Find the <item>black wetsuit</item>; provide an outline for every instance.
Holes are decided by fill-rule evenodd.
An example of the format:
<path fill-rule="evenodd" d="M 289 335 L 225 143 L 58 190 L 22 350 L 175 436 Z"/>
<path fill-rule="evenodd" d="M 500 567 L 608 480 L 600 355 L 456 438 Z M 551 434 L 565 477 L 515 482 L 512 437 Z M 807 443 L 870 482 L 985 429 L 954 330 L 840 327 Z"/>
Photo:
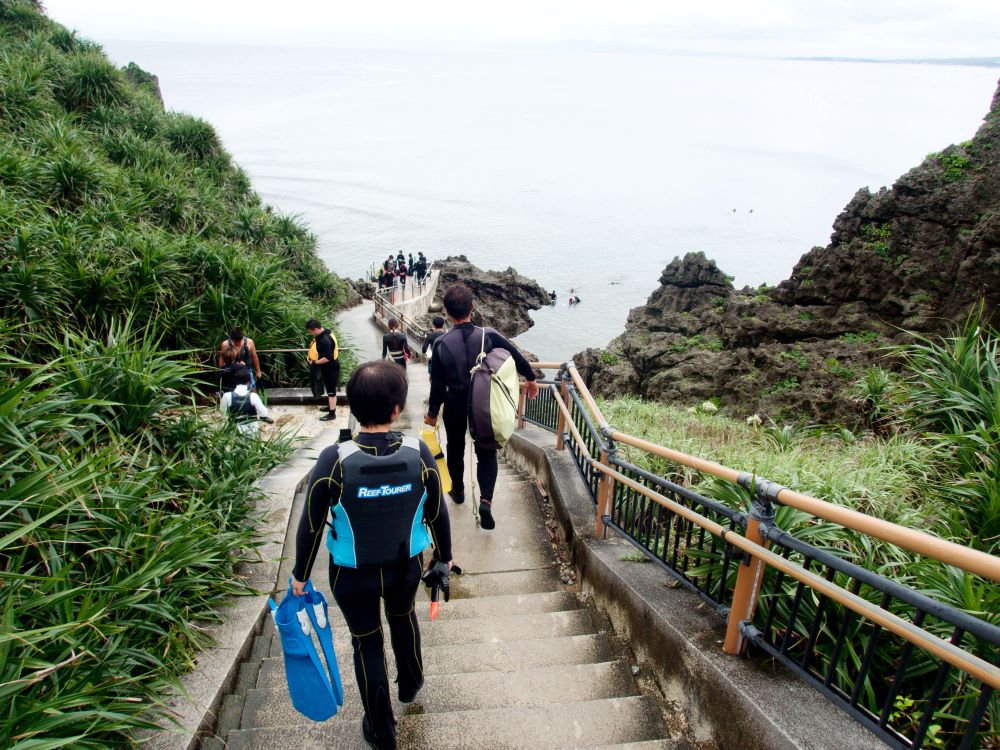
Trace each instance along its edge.
<path fill-rule="evenodd" d="M 388 333 L 383 336 L 383 343 L 382 356 L 383 360 L 388 354 L 394 362 L 406 368 L 406 354 L 410 354 L 407 338 L 403 333 L 396 331 Z"/>
<path fill-rule="evenodd" d="M 335 359 L 336 342 L 329 330 L 325 329 L 316 337 L 317 354 L 319 359 L 325 359 L 329 360 L 322 364 L 316 365 L 319 369 L 327 395 L 335 398 L 339 381 L 340 364 L 339 359 Z"/>
<path fill-rule="evenodd" d="M 415 599 L 422 568 L 422 554 L 394 564 L 369 568 L 351 568 L 334 564 L 331 557 L 329 569 L 331 590 L 351 632 L 356 677 L 365 711 L 376 731 L 393 718 L 384 650 L 379 601 L 383 598 L 400 689 L 411 689 L 422 684 L 423 674 L 419 629 L 414 610 Z M 294 577 L 301 582 L 307 580 L 318 552 L 327 535 L 331 508 L 337 505 L 344 486 L 338 446 L 331 446 L 321 452 L 312 472 L 305 504 L 297 532 Z M 434 548 L 434 557 L 447 562 L 452 559 L 450 523 L 447 508 L 442 496 L 436 463 L 428 447 L 420 442 L 421 481 L 427 494 L 423 512 Z M 400 433 L 361 433 L 355 437 L 360 448 L 376 455 L 392 455 L 402 446 Z M 355 545 L 379 545 L 380 539 L 355 539 Z"/>
<path fill-rule="evenodd" d="M 464 470 L 465 436 L 468 425 L 468 403 L 469 373 L 480 348 L 479 329 L 469 321 L 457 326 L 436 341 L 430 370 L 431 381 L 428 414 L 436 417 L 443 403 L 445 409 L 443 418 L 446 435 L 447 466 L 456 492 L 461 493 L 464 487 Z M 497 450 L 476 446 L 477 476 L 481 499 L 492 500 L 498 473 Z M 530 381 L 536 378 L 529 363 L 516 347 L 501 334 L 491 329 L 486 329 L 485 351 L 502 348 L 510 352 L 514 360 L 518 373 Z M 466 362 L 455 362 L 451 351 L 445 344 L 445 338 L 457 335 L 463 339 L 468 357 Z"/>
<path fill-rule="evenodd" d="M 437 340 L 445 334 L 445 331 L 432 330 L 431 332 L 427 333 L 421 348 L 421 352 L 426 355 L 428 351 L 431 351 L 433 358 L 433 346 L 436 340 Z M 432 359 L 428 359 L 427 367 L 430 374 Z"/>

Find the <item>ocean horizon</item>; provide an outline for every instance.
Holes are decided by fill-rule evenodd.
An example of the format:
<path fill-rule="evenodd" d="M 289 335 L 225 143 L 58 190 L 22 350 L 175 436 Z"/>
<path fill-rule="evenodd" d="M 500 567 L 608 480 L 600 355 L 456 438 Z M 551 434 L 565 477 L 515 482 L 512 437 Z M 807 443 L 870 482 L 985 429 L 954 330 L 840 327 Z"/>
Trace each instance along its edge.
<path fill-rule="evenodd" d="M 629 309 L 646 301 L 666 264 L 675 256 L 702 250 L 741 286 L 779 283 L 804 252 L 828 242 L 833 221 L 859 188 L 887 186 L 930 153 L 971 137 L 987 111 L 998 74 L 990 67 L 680 55 L 564 48 L 430 51 L 356 50 L 109 41 L 104 48 L 120 65 L 132 61 L 158 76 L 167 107 L 200 116 L 212 123 L 265 202 L 283 213 L 298 214 L 319 238 L 319 256 L 340 276 L 359 278 L 390 252 L 424 252 L 430 259 L 463 254 L 483 269 L 515 268 L 558 294 L 558 304 L 532 314 L 537 325 L 516 340 L 543 359 L 561 359 L 590 346 L 602 346 L 622 331 Z M 566 306 L 570 288 L 583 304 Z"/>

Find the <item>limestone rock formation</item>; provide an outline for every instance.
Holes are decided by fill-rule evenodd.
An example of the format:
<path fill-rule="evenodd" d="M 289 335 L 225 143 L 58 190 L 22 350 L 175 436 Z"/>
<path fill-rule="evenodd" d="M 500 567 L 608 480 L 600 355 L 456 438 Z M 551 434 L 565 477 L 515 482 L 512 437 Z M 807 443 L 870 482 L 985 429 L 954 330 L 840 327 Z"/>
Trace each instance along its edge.
<path fill-rule="evenodd" d="M 484 271 L 473 264 L 463 254 L 434 262 L 441 273 L 435 302 L 440 302 L 445 291 L 455 282 L 462 281 L 472 290 L 476 299 L 473 321 L 478 325 L 486 325 L 494 328 L 509 338 L 525 332 L 534 324 L 529 315 L 529 310 L 539 309 L 551 303 L 548 294 L 536 281 L 520 275 L 513 267 L 503 271 Z"/>
<path fill-rule="evenodd" d="M 852 421 L 859 417 L 848 387 L 871 365 L 892 366 L 884 347 L 907 340 L 907 332 L 942 334 L 982 303 L 985 315 L 995 326 L 1000 320 L 1000 88 L 984 123 L 972 140 L 931 155 L 888 189 L 859 191 L 836 220 L 830 244 L 805 253 L 786 280 L 774 288 L 736 290 L 715 263 L 697 252 L 671 261 L 646 305 L 631 311 L 624 331 L 605 351 L 589 349 L 574 358 L 592 390 L 603 395 L 633 394 L 691 405 L 714 397 L 734 417 L 758 413 L 776 420 L 794 418 L 822 421 Z"/>
<path fill-rule="evenodd" d="M 122 69 L 127 79 L 135 88 L 152 93 L 162 107 L 164 106 L 164 101 L 159 84 L 158 76 L 143 69 L 134 62 L 131 62 Z"/>

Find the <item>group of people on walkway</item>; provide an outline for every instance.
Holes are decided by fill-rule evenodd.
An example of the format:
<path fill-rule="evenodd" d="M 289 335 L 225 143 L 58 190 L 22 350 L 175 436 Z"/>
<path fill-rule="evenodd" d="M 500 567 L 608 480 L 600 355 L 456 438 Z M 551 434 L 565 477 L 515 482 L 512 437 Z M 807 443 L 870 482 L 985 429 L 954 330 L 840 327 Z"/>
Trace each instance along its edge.
<path fill-rule="evenodd" d="M 233 328 L 228 337 L 221 342 L 218 355 L 220 394 L 220 410 L 224 417 L 232 419 L 241 435 L 256 436 L 259 432 L 259 421 L 269 421 L 267 408 L 257 392 L 262 373 L 257 351 L 253 340 L 245 335 L 241 328 Z"/>
<path fill-rule="evenodd" d="M 407 347 L 404 339 L 385 339 L 382 359 L 358 366 L 346 385 L 347 397 L 361 430 L 349 440 L 322 450 L 312 473 L 296 537 L 296 553 L 291 584 L 293 594 L 303 596 L 321 541 L 330 551 L 329 576 L 332 593 L 351 631 L 355 673 L 364 709 L 362 735 L 377 750 L 393 750 L 397 745 L 381 622 L 382 599 L 396 665 L 397 698 L 402 703 L 413 702 L 424 683 L 419 627 L 415 613 L 415 597 L 420 581 L 443 592 L 445 601 L 449 598 L 449 575 L 454 569 L 449 513 L 435 458 L 425 443 L 391 429 L 405 407 L 408 389 L 405 367 Z M 452 503 L 464 504 L 464 460 L 470 385 L 469 372 L 479 353 L 506 348 L 527 383 L 527 396 L 534 399 L 538 390 L 530 364 L 508 340 L 493 329 L 477 327 L 471 321 L 474 297 L 466 286 L 458 282 L 444 294 L 444 309 L 454 326 L 445 332 L 443 318 L 434 319 L 435 330 L 423 346 L 430 354 L 431 392 L 424 423 L 435 426 L 442 411 L 447 439 L 447 466 L 453 482 Z M 487 531 L 495 528 L 492 504 L 498 472 L 497 449 L 476 445 L 480 525 Z M 389 337 L 398 331 L 398 321 L 391 321 Z M 424 553 L 433 548 L 426 562 Z"/>
<path fill-rule="evenodd" d="M 379 289 L 390 288 L 397 286 L 405 286 L 409 278 L 419 285 L 423 285 L 430 264 L 422 252 L 418 252 L 416 260 L 411 251 L 407 258 L 401 249 L 396 256 L 390 254 L 376 273 L 376 278 Z"/>

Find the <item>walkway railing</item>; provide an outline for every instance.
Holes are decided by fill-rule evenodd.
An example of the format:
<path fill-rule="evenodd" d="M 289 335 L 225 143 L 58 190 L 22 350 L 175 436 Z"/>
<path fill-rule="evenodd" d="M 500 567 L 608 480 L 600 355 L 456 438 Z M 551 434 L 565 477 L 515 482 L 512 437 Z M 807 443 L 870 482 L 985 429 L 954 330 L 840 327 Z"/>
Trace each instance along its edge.
<path fill-rule="evenodd" d="M 377 289 L 374 299 L 375 305 L 373 315 L 376 319 L 385 325 L 390 318 L 394 318 L 400 322 L 401 330 L 415 346 L 411 346 L 411 350 L 418 349 L 422 346 L 428 330 L 423 327 L 414 319 L 403 312 L 396 304 L 411 300 L 423 293 L 427 286 L 433 282 L 433 274 L 438 272 L 433 263 L 429 266 L 424 284 L 417 284 L 415 280 L 404 286 L 396 285 L 392 287 Z"/>
<path fill-rule="evenodd" d="M 536 369 L 558 371 L 553 379 L 542 381 L 538 399 L 519 401 L 519 424 L 532 423 L 555 433 L 556 447 L 570 452 L 594 502 L 597 536 L 612 528 L 728 621 L 724 651 L 740 655 L 751 644 L 797 673 L 893 748 L 947 747 L 996 747 L 1000 712 L 1000 628 L 813 545 L 779 528 L 782 507 L 790 507 L 994 582 L 1000 582 L 1000 558 L 805 495 L 759 477 L 660 446 L 611 428 L 572 363 L 532 363 Z M 623 445 L 731 483 L 749 504 L 737 510 L 632 464 L 618 453 Z"/>

